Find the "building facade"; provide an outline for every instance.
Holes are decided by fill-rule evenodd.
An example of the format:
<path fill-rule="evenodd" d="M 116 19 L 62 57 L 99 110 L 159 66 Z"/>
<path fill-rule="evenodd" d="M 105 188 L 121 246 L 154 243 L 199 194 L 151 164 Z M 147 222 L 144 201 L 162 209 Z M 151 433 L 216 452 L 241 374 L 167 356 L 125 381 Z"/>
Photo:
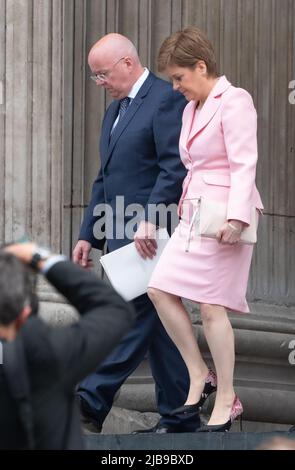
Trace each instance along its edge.
<path fill-rule="evenodd" d="M 288 424 L 295 417 L 295 366 L 292 362 L 295 338 L 295 222 L 295 4 L 294 0 L 0 0 L 0 241 L 16 240 L 26 234 L 42 244 L 70 254 L 77 238 L 83 211 L 90 198 L 91 186 L 99 168 L 98 141 L 101 121 L 109 99 L 89 78 L 87 59 L 88 50 L 98 38 L 109 32 L 119 32 L 129 37 L 138 48 L 142 63 L 155 72 L 157 52 L 164 38 L 173 32 L 189 25 L 195 25 L 206 31 L 216 50 L 220 74 L 225 74 L 232 83 L 247 89 L 252 94 L 258 113 L 259 160 L 257 182 L 265 207 L 265 214 L 260 224 L 259 239 L 253 260 L 248 295 L 251 306 L 251 315 L 231 315 L 235 330 L 237 351 L 236 386 L 245 404 L 246 420 Z M 154 410 L 153 386 L 147 367 L 144 363 L 121 392 L 119 402 L 122 407 L 136 407 L 139 411 Z M 68 308 L 42 283 L 41 294 L 48 310 L 58 308 L 61 316 Z M 197 314 L 191 309 L 201 347 L 206 350 Z M 142 400 L 142 387 L 146 390 L 146 400 Z"/>

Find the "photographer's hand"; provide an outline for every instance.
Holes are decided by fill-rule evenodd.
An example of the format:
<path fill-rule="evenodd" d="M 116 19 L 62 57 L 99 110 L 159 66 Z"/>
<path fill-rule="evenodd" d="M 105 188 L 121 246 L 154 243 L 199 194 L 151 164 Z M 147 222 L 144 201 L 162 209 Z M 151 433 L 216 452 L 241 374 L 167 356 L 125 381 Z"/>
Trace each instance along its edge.
<path fill-rule="evenodd" d="M 34 253 L 36 252 L 37 248 L 37 244 L 31 242 L 28 242 L 24 243 L 18 243 L 12 244 L 4 248 L 4 252 L 5 251 L 12 254 L 18 258 L 23 262 L 26 264 L 30 265 Z M 39 265 L 38 264 L 39 269 L 42 269 L 45 262 L 44 260 L 40 260 Z"/>

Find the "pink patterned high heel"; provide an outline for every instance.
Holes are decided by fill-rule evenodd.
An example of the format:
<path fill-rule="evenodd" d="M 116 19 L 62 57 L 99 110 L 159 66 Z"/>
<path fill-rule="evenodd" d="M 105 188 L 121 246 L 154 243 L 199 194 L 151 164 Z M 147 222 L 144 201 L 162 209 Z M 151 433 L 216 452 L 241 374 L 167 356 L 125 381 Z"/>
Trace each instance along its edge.
<path fill-rule="evenodd" d="M 210 369 L 205 380 L 205 384 L 200 398 L 198 402 L 194 404 L 190 405 L 184 405 L 171 411 L 170 415 L 185 415 L 193 413 L 198 413 L 202 407 L 209 395 L 213 393 L 217 390 L 217 378 L 215 373 Z"/>
<path fill-rule="evenodd" d="M 237 396 L 235 396 L 230 415 L 229 419 L 226 423 L 215 425 L 205 425 L 200 427 L 196 432 L 227 432 L 229 431 L 234 420 L 238 417 L 240 417 L 240 431 L 242 431 L 242 418 L 243 408 L 242 404 Z"/>

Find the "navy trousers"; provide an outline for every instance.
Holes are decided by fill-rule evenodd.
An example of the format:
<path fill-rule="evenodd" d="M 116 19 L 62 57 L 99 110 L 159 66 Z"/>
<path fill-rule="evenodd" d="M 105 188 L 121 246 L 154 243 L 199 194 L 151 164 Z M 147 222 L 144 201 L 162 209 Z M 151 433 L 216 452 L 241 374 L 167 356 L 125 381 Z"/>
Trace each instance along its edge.
<path fill-rule="evenodd" d="M 199 425 L 199 417 L 190 415 L 186 417 L 170 416 L 170 412 L 184 403 L 188 394 L 189 384 L 189 378 L 186 366 L 180 354 L 172 341 L 167 334 L 152 304 L 146 294 L 133 301 L 137 314 L 137 318 L 133 327 L 111 354 L 94 373 L 90 375 L 79 384 L 77 392 L 87 403 L 96 421 L 102 424 L 111 409 L 116 392 L 147 355 L 155 383 L 158 412 L 161 416 L 160 423 L 166 425 L 176 427 L 185 432 L 193 432 Z"/>

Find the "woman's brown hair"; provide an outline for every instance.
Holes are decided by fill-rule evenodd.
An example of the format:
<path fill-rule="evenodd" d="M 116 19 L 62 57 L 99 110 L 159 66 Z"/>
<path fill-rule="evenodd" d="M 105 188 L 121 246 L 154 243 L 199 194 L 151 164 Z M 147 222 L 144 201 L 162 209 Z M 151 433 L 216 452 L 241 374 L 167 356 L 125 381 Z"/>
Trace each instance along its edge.
<path fill-rule="evenodd" d="M 166 38 L 160 48 L 158 56 L 158 70 L 161 72 L 165 70 L 169 65 L 176 65 L 182 67 L 194 68 L 196 64 L 199 60 L 203 60 L 207 67 L 208 76 L 217 77 L 217 69 L 215 55 L 213 47 L 206 35 L 199 29 L 195 27 L 189 27 L 181 31 L 177 32 Z"/>

